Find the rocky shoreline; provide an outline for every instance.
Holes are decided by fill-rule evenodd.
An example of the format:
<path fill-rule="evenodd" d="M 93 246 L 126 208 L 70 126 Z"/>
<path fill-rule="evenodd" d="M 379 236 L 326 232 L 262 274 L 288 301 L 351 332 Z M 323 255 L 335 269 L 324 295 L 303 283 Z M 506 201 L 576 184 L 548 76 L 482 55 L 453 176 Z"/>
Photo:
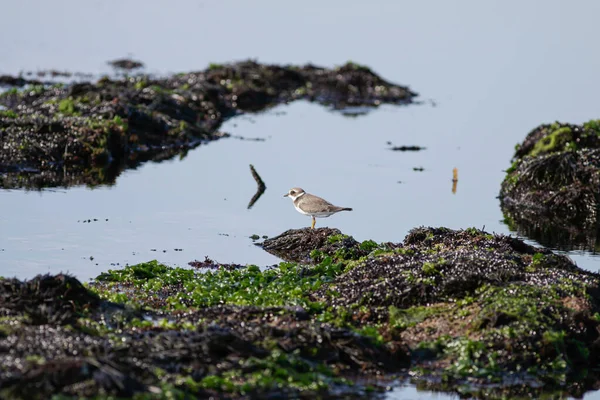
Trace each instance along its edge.
<path fill-rule="evenodd" d="M 215 396 L 219 398 L 269 397 L 275 398 L 319 396 L 325 398 L 379 396 L 393 379 L 407 378 L 422 387 L 483 397 L 520 394 L 536 397 L 546 392 L 578 395 L 597 385 L 600 275 L 579 269 L 566 257 L 507 236 L 490 234 L 476 229 L 416 228 L 400 243 L 359 242 L 333 229 L 291 230 L 260 244 L 289 260 L 270 267 L 223 265 L 207 260 L 193 269 L 167 267 L 154 261 L 104 273 L 88 286 L 67 275 L 45 275 L 24 282 L 12 279 L 0 280 L 0 360 L 0 392 L 3 398 L 45 398 L 55 394 L 101 398 L 112 396 L 147 398 Z"/>
<path fill-rule="evenodd" d="M 507 397 L 577 396 L 599 387 L 600 347 L 600 275 L 578 268 L 569 258 L 511 237 L 474 229 L 420 228 L 412 229 L 402 243 L 359 241 L 333 228 L 293 229 L 256 244 L 285 261 L 272 266 L 222 264 L 208 259 L 191 263 L 192 268 L 174 268 L 152 261 L 102 273 L 90 285 L 64 274 L 38 276 L 30 280 L 0 279 L 0 397 L 17 399 L 134 397 L 139 398 L 312 398 L 380 398 L 386 387 L 398 380 L 408 380 L 419 387 L 480 398 Z M 184 155 L 190 148 L 228 136 L 219 130 L 224 121 L 239 114 L 256 112 L 296 100 L 312 101 L 335 109 L 411 103 L 417 94 L 404 87 L 386 81 L 366 67 L 351 63 L 332 69 L 311 66 L 276 66 L 248 61 L 165 77 L 128 73 L 94 82 L 55 84 L 16 77 L 0 77 L 0 84 L 15 87 L 0 94 L 0 189 L 113 184 L 120 173 L 150 160 L 158 161 Z M 557 123 L 538 126 L 518 146 L 500 190 L 500 202 L 508 226 L 545 245 L 564 243 L 590 250 L 599 249 L 600 169 L 600 121 L 593 120 L 581 125 Z M 136 70 L 137 65 L 120 59 L 118 63 Z"/>
<path fill-rule="evenodd" d="M 0 138 L 3 144 L 0 148 L 0 188 L 37 188 L 63 186 L 112 184 L 123 170 L 135 167 L 148 160 L 159 161 L 185 155 L 187 151 L 201 144 L 227 136 L 218 129 L 225 120 L 241 113 L 261 111 L 280 104 L 300 100 L 308 100 L 337 109 L 352 107 L 376 107 L 382 104 L 410 104 L 416 94 L 405 87 L 387 82 L 366 67 L 350 62 L 337 68 L 327 69 L 311 65 L 299 66 L 266 65 L 247 61 L 222 65 L 212 64 L 204 71 L 178 74 L 161 79 L 143 74 L 127 75 L 117 78 L 105 77 L 94 83 L 84 82 L 69 84 L 31 84 L 19 89 L 15 87 L 0 94 Z M 18 86 L 28 81 L 4 76 L 0 83 Z"/>

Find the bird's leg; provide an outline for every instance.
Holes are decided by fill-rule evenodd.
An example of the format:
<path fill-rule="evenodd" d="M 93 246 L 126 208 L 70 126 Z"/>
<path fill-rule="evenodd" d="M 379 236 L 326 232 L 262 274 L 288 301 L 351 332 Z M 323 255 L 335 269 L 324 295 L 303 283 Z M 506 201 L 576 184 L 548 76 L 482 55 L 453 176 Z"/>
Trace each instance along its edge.
<path fill-rule="evenodd" d="M 316 220 L 314 216 L 312 216 L 312 222 L 311 229 L 314 229 L 316 222 Z"/>

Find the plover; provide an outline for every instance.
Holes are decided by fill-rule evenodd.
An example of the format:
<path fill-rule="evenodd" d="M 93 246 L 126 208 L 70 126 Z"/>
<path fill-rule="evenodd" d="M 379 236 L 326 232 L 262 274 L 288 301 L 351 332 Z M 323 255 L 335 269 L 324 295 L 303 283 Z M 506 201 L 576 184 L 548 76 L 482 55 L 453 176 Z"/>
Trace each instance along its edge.
<path fill-rule="evenodd" d="M 305 192 L 302 188 L 295 187 L 295 188 L 290 189 L 288 193 L 283 196 L 286 197 L 290 197 L 293 201 L 294 206 L 299 213 L 313 217 L 312 218 L 311 230 L 315 228 L 316 218 L 325 218 L 341 211 L 352 211 L 352 208 L 342 207 L 338 207 L 319 197 Z"/>

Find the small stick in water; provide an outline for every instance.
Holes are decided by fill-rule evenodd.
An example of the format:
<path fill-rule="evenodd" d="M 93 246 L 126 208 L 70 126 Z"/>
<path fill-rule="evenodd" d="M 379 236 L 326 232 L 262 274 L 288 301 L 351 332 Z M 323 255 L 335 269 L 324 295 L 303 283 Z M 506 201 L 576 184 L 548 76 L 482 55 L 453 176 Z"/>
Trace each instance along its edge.
<path fill-rule="evenodd" d="M 455 167 L 453 170 L 453 176 L 452 183 L 453 181 L 452 189 L 452 193 L 455 194 L 457 189 L 458 175 L 458 169 Z"/>

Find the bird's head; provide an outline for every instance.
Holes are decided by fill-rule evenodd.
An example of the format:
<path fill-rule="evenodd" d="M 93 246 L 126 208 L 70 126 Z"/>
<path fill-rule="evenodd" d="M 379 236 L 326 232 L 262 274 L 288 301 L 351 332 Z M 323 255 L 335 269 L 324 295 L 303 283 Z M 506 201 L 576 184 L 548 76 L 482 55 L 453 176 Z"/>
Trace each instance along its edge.
<path fill-rule="evenodd" d="M 293 200 L 305 194 L 305 191 L 301 188 L 296 187 L 291 189 L 283 196 L 285 197 L 289 197 Z"/>

